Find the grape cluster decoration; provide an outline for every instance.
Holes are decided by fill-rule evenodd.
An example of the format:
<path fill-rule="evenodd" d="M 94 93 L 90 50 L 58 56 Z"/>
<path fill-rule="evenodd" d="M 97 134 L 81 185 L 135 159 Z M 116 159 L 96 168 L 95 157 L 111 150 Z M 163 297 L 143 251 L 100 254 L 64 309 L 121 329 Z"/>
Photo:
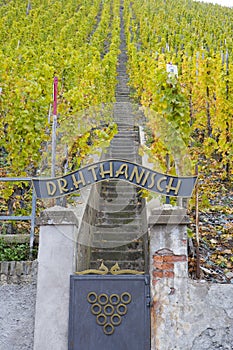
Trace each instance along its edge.
<path fill-rule="evenodd" d="M 113 294 L 109 295 L 102 293 L 98 295 L 94 292 L 89 292 L 87 296 L 87 300 L 91 305 L 91 312 L 96 318 L 96 322 L 98 325 L 103 327 L 103 331 L 105 335 L 112 335 L 114 332 L 116 327 L 120 325 L 122 321 L 122 316 L 126 315 L 128 310 L 127 305 L 131 302 L 132 298 L 131 294 L 127 292 L 123 292 L 122 294 Z"/>

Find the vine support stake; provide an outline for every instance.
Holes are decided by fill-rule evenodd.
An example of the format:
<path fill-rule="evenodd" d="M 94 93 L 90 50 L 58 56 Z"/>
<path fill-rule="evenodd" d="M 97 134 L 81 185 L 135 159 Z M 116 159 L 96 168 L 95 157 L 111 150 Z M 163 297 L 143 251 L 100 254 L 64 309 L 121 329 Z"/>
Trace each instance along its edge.
<path fill-rule="evenodd" d="M 195 217 L 196 235 L 196 240 L 197 244 L 196 249 L 196 276 L 199 280 L 200 278 L 200 256 L 199 247 L 200 243 L 199 236 L 199 208 L 198 183 L 198 179 L 196 184 L 195 191 Z M 196 164 L 195 173 L 198 177 L 198 164 Z"/>
<path fill-rule="evenodd" d="M 30 241 L 30 249 L 29 258 L 31 259 L 33 258 L 33 254 L 34 236 L 35 227 L 36 209 L 36 201 L 37 199 L 36 194 L 34 189 L 33 187 L 32 202 L 31 220 Z"/>
<path fill-rule="evenodd" d="M 56 77 L 54 77 L 53 88 L 53 116 L 52 135 L 52 153 L 51 172 L 51 176 L 54 177 L 55 177 L 56 158 L 56 138 L 57 120 L 57 100 L 58 82 L 58 78 Z"/>

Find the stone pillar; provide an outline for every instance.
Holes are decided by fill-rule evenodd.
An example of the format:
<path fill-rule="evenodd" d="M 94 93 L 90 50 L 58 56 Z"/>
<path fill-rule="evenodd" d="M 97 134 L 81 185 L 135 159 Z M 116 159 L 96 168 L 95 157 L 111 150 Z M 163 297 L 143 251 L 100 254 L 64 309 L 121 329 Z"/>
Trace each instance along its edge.
<path fill-rule="evenodd" d="M 168 205 L 164 205 L 163 207 L 152 210 L 152 214 L 149 218 L 150 252 L 150 265 L 151 287 L 152 306 L 151 311 L 151 350 L 168 350 L 173 349 L 173 341 L 175 337 L 182 336 L 176 326 L 177 319 L 182 316 L 184 309 L 184 299 L 186 298 L 188 274 L 187 234 L 186 225 L 188 222 L 185 209 Z"/>
<path fill-rule="evenodd" d="M 35 322 L 34 345 L 34 350 L 62 350 L 67 349 L 68 339 L 68 331 L 70 276 L 74 271 L 75 267 L 75 252 L 78 221 L 73 211 L 62 207 L 54 207 L 46 210 L 41 214 L 40 223 L 40 242 L 38 259 L 39 261 L 38 272 L 36 308 Z"/>

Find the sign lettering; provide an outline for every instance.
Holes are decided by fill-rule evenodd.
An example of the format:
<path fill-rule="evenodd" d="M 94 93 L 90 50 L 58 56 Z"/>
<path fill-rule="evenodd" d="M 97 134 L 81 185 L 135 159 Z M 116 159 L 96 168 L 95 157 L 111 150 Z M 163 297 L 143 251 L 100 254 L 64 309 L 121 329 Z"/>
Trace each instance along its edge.
<path fill-rule="evenodd" d="M 38 198 L 54 198 L 69 194 L 79 190 L 87 186 L 101 181 L 115 179 L 126 181 L 140 187 L 166 196 L 183 197 L 190 197 L 196 182 L 197 176 L 189 177 L 178 177 L 160 173 L 140 165 L 128 161 L 118 160 L 105 160 L 82 168 L 70 174 L 67 174 L 62 177 L 56 178 L 33 178 L 33 184 Z"/>

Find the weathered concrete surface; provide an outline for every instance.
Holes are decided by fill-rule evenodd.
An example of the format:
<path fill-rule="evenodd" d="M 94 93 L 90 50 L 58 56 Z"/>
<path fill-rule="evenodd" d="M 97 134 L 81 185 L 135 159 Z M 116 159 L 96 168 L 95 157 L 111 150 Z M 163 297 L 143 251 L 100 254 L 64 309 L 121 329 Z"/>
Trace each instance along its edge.
<path fill-rule="evenodd" d="M 12 284 L 0 286 L 0 350 L 32 350 L 33 348 L 34 319 L 36 294 L 36 285 L 32 283 L 33 284 L 24 284 L 20 285 Z"/>
<path fill-rule="evenodd" d="M 151 311 L 151 350 L 226 350 L 233 349 L 233 285 L 222 284 L 209 284 L 206 282 L 196 282 L 188 279 L 187 262 L 187 244 L 185 218 L 185 212 L 178 208 L 173 208 L 166 206 L 151 211 L 153 216 L 149 219 L 150 234 L 150 265 L 152 306 Z"/>
<path fill-rule="evenodd" d="M 78 229 L 77 231 L 78 222 L 77 218 L 72 210 L 60 207 L 55 207 L 46 210 L 42 215 L 40 233 L 40 242 L 38 260 L 39 262 L 38 269 L 37 293 L 35 323 L 34 350 L 62 350 L 67 349 L 69 308 L 69 291 L 70 275 L 75 271 L 75 254 L 77 237 Z"/>
<path fill-rule="evenodd" d="M 199 284 L 201 283 L 189 283 L 189 293 L 187 303 L 189 305 L 190 309 L 186 316 L 185 321 L 188 321 L 191 327 L 190 340 L 193 339 L 191 349 L 194 350 L 204 349 L 213 350 L 222 349 L 224 350 L 233 349 L 233 307 L 232 303 L 233 297 L 233 285 L 211 285 L 207 283 Z"/>
<path fill-rule="evenodd" d="M 185 279 L 176 280 L 172 287 L 171 281 L 165 280 L 161 280 L 157 283 L 154 291 L 153 300 L 152 315 L 154 331 L 154 335 L 152 339 L 152 350 L 210 350 L 218 350 L 216 349 L 226 350 L 233 349 L 233 310 L 232 306 L 233 294 L 233 285 L 208 284 L 207 282 L 200 283 L 189 281 Z"/>

